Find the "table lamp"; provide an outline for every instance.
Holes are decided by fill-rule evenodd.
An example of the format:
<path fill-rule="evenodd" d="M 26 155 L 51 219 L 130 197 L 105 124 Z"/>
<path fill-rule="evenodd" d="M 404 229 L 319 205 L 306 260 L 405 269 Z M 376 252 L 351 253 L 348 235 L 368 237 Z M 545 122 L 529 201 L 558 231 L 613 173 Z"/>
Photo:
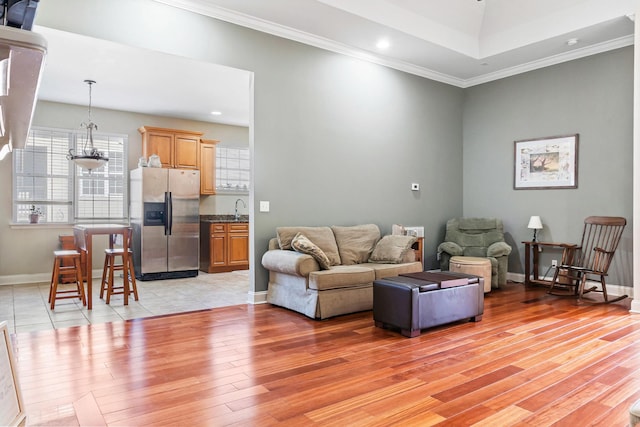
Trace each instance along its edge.
<path fill-rule="evenodd" d="M 528 224 L 528 228 L 534 230 L 533 234 L 533 238 L 532 241 L 536 243 L 537 231 L 538 230 L 543 228 L 540 216 L 531 216 Z"/>

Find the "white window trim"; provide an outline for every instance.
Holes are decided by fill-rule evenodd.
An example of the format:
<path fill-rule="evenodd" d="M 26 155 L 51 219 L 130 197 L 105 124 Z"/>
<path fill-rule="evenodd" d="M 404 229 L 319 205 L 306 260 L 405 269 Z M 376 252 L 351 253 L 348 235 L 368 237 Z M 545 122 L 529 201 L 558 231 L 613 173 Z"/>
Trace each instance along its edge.
<path fill-rule="evenodd" d="M 69 197 L 70 201 L 56 201 L 50 197 L 43 200 L 33 200 L 34 203 L 40 202 L 49 206 L 62 205 L 70 205 L 67 222 L 40 222 L 36 224 L 31 224 L 22 220 L 18 222 L 18 216 L 17 205 L 32 204 L 29 200 L 21 201 L 17 193 L 17 179 L 19 175 L 16 171 L 16 151 L 14 154 L 12 172 L 12 215 L 11 226 L 22 227 L 43 226 L 57 228 L 62 228 L 79 223 L 95 222 L 96 218 L 79 218 L 78 212 L 79 204 L 79 195 L 78 188 L 79 182 L 83 177 L 82 170 L 74 165 L 70 165 L 67 174 Z M 126 222 L 128 218 L 128 182 L 127 178 L 128 164 L 128 135 L 108 132 L 94 133 L 94 141 L 102 138 L 122 140 L 122 170 L 121 179 L 117 179 L 116 186 L 122 186 L 122 215 L 99 219 L 100 222 Z M 82 138 L 84 131 L 79 129 L 67 129 L 33 126 L 29 134 L 28 146 L 32 138 L 32 131 L 58 133 L 62 135 L 66 134 L 72 147 L 82 147 Z M 110 180 L 105 178 L 105 192 Z M 50 177 L 54 174 L 46 173 L 44 177 Z M 65 157 L 68 151 L 68 146 L 64 151 Z M 50 156 L 49 150 L 46 155 Z M 49 156 L 46 160 L 50 162 Z M 120 176 L 115 173 L 111 175 Z"/>
<path fill-rule="evenodd" d="M 216 149 L 216 193 L 219 194 L 243 194 L 241 195 L 249 194 L 251 181 L 251 155 L 249 147 L 241 146 L 230 146 L 217 144 Z M 220 171 L 226 171 L 228 168 L 223 168 L 219 158 L 222 156 L 226 156 L 226 150 L 238 150 L 245 151 L 248 158 L 247 160 L 247 167 L 236 169 L 237 170 L 246 172 L 248 179 L 240 181 L 247 187 L 237 188 L 239 187 L 229 187 L 221 186 Z"/>

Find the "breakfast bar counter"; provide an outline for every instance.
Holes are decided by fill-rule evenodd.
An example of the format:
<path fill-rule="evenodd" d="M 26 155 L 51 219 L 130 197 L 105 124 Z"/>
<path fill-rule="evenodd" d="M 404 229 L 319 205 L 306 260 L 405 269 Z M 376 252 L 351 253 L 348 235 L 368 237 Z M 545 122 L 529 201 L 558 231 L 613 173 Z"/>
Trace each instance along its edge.
<path fill-rule="evenodd" d="M 126 258 L 128 255 L 128 249 L 125 244 L 128 240 L 129 226 L 125 224 L 82 224 L 74 226 L 74 236 L 77 247 L 86 253 L 87 289 L 86 295 L 87 299 L 87 309 L 92 310 L 92 240 L 94 235 L 122 235 L 124 259 L 122 263 L 126 263 Z M 112 239 L 109 239 L 111 248 Z"/>

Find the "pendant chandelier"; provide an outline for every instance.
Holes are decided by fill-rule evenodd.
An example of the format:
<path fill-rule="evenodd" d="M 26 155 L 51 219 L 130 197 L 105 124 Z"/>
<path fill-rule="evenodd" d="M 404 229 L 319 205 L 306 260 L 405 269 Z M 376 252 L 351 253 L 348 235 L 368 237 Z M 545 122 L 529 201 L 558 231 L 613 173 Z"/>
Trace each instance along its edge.
<path fill-rule="evenodd" d="M 67 159 L 72 161 L 81 168 L 89 170 L 89 171 L 98 169 L 105 165 L 108 159 L 103 152 L 99 151 L 94 147 L 93 134 L 93 130 L 97 129 L 97 125 L 93 123 L 91 117 L 92 95 L 92 84 L 97 83 L 92 80 L 85 80 L 83 81 L 89 85 L 89 98 L 88 119 L 88 123 L 82 123 L 81 126 L 86 129 L 86 136 L 83 147 L 82 153 L 76 154 L 74 149 L 70 149 L 68 154 Z"/>

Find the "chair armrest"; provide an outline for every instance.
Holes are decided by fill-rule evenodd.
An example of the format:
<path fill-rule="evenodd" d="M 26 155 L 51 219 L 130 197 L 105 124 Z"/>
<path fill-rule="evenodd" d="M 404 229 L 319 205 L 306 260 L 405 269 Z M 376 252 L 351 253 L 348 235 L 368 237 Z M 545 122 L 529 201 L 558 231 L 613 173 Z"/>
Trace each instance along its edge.
<path fill-rule="evenodd" d="M 581 249 L 581 246 L 574 244 L 562 244 L 559 246 L 563 247 L 563 250 L 561 262 L 561 266 L 565 267 L 570 266 L 574 263 L 574 257 L 576 252 Z"/>
<path fill-rule="evenodd" d="M 452 256 L 459 256 L 463 255 L 463 248 L 457 244 L 453 242 L 444 242 L 439 245 L 437 249 L 437 253 L 440 254 L 444 252 Z"/>
<path fill-rule="evenodd" d="M 497 258 L 497 257 L 506 256 L 511 253 L 512 249 L 507 243 L 503 242 L 496 242 L 492 244 L 487 248 L 487 256 Z"/>
<path fill-rule="evenodd" d="M 593 250 L 598 253 L 612 254 L 615 252 L 607 251 L 605 249 L 598 247 L 594 247 Z"/>
<path fill-rule="evenodd" d="M 319 271 L 320 267 L 315 259 L 309 255 L 290 250 L 283 250 L 277 249 L 266 251 L 262 258 L 262 264 L 267 270 L 304 277 L 308 276 L 310 272 Z"/>

